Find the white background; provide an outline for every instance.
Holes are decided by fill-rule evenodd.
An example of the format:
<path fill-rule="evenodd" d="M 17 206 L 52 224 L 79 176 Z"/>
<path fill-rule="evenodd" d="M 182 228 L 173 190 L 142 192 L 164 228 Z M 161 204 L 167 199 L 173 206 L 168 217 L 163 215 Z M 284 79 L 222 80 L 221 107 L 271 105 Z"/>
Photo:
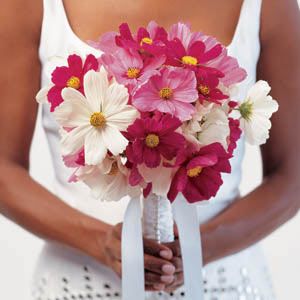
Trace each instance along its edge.
<path fill-rule="evenodd" d="M 35 262 L 42 245 L 42 241 L 0 216 L 0 300 L 29 300 L 29 288 L 31 276 Z M 278 300 L 299 300 L 299 294 L 300 260 L 298 256 L 300 252 L 300 217 L 298 216 L 262 242 L 269 262 Z M 49 155 L 44 135 L 40 126 L 37 126 L 32 153 L 32 174 L 42 183 L 48 182 L 51 175 L 51 167 Z M 241 186 L 242 193 L 246 193 L 258 185 L 261 179 L 261 162 L 259 152 L 257 148 L 247 146 L 246 155 L 243 166 L 243 178 Z"/>

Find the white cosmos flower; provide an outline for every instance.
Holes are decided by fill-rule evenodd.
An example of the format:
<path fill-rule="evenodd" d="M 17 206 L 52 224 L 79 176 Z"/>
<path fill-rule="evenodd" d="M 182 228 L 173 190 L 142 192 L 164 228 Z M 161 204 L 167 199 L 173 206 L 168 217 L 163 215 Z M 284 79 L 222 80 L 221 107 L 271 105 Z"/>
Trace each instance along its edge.
<path fill-rule="evenodd" d="M 120 157 L 112 157 L 106 156 L 106 157 L 101 164 L 94 166 L 87 166 L 79 168 L 76 173 L 77 178 L 85 183 L 91 190 L 92 196 L 97 199 L 103 201 L 118 201 L 125 196 L 129 195 L 133 197 L 137 196 L 141 194 L 141 189 L 138 187 L 132 187 L 128 182 L 128 170 L 123 164 Z"/>
<path fill-rule="evenodd" d="M 247 142 L 253 145 L 259 145 L 264 144 L 269 137 L 269 132 L 271 125 L 270 119 L 273 113 L 277 111 L 279 107 L 277 101 L 272 98 L 269 94 L 271 88 L 267 82 L 263 80 L 259 81 L 250 89 L 246 98 L 239 106 L 238 110 L 240 117 L 240 128 L 244 131 Z"/>
<path fill-rule="evenodd" d="M 96 72 L 92 70 L 86 73 L 84 77 L 84 85 L 85 97 L 78 91 L 72 88 L 66 88 L 62 91 L 62 95 L 64 102 L 59 105 L 53 113 L 56 119 L 61 126 L 65 128 L 73 128 L 61 136 L 62 155 L 69 155 L 74 153 L 84 146 L 86 164 L 91 165 L 95 165 L 103 161 L 106 156 L 108 150 L 114 155 L 118 155 L 124 151 L 128 143 L 127 139 L 119 132 L 125 130 L 137 118 L 138 114 L 137 110 L 132 106 L 128 104 L 128 91 L 124 86 L 115 82 L 109 83 L 106 70 L 101 67 L 100 71 Z"/>
<path fill-rule="evenodd" d="M 199 102 L 196 105 L 196 111 L 192 119 L 184 129 L 184 133 L 188 139 L 195 144 L 202 146 L 217 142 L 221 143 L 224 148 L 227 149 L 227 139 L 230 133 L 228 117 L 224 110 L 223 110 L 221 106 L 210 103 L 203 106 Z"/>

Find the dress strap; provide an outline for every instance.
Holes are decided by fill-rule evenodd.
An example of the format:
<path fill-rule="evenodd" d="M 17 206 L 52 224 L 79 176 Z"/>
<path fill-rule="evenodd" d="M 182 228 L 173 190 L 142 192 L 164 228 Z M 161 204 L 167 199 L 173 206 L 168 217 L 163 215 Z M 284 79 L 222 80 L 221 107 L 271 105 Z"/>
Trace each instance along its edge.
<path fill-rule="evenodd" d="M 261 14 L 262 0 L 244 0 L 243 2 L 239 23 L 239 30 L 243 35 L 243 32 L 248 35 L 249 38 L 253 38 L 259 36 L 260 26 Z"/>
<path fill-rule="evenodd" d="M 43 17 L 41 33 L 40 45 L 40 49 L 39 51 L 40 55 L 40 59 L 43 60 L 50 56 L 56 55 L 59 52 L 61 52 L 62 46 L 67 43 L 64 39 L 68 38 L 68 27 L 66 23 L 66 20 L 64 8 L 62 0 L 43 0 Z"/>

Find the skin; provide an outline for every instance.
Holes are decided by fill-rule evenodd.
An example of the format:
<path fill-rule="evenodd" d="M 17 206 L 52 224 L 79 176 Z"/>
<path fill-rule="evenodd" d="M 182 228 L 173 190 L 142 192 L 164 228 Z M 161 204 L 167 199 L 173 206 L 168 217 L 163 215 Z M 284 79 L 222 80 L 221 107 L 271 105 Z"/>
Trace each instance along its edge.
<path fill-rule="evenodd" d="M 29 153 L 37 111 L 37 105 L 34 99 L 40 85 L 40 63 L 38 57 L 38 50 L 42 17 L 42 1 L 29 1 L 25 6 L 22 0 L 2 0 L 0 14 L 0 64 L 2 68 L 0 75 L 1 90 L 0 131 L 0 212 L 24 228 L 45 239 L 54 241 L 79 250 L 93 257 L 109 267 L 121 276 L 121 223 L 113 226 L 90 217 L 70 207 L 37 183 L 28 175 Z M 280 109 L 272 119 L 273 125 L 269 141 L 261 148 L 263 163 L 264 179 L 261 185 L 240 201 L 237 201 L 220 214 L 201 226 L 204 260 L 205 264 L 242 250 L 265 237 L 294 216 L 299 210 L 300 174 L 300 161 L 298 157 L 300 149 L 300 123 L 297 115 L 300 108 L 300 56 L 300 19 L 296 0 L 263 0 L 260 39 L 261 37 L 261 53 L 257 70 L 257 77 L 268 81 L 272 87 L 272 96 L 280 103 Z M 230 44 L 236 27 L 242 1 L 238 0 L 227 1 L 217 0 L 191 0 L 187 1 L 173 0 L 160 1 L 156 0 L 131 1 L 127 0 L 104 1 L 94 0 L 85 1 L 75 0 L 65 0 L 64 4 L 73 30 L 82 40 L 95 39 L 104 32 L 116 29 L 121 22 L 127 21 L 133 29 L 153 19 L 165 27 L 180 20 L 190 22 L 194 30 L 200 30 L 215 36 L 225 45 Z M 183 284 L 182 265 L 178 238 L 173 243 L 162 245 L 144 239 L 146 289 L 151 290 L 162 290 L 171 291 Z"/>

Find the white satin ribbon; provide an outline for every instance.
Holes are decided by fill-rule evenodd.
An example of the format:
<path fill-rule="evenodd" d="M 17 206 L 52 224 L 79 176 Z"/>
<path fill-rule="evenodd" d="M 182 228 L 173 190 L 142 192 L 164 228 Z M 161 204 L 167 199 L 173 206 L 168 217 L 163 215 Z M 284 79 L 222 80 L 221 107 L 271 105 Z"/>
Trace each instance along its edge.
<path fill-rule="evenodd" d="M 203 265 L 202 258 L 202 251 L 198 217 L 196 206 L 188 204 L 182 195 L 178 195 L 172 206 L 174 217 L 178 227 L 183 263 L 186 298 L 189 300 L 204 300 L 204 295 L 202 269 Z M 145 300 L 144 262 L 142 224 L 141 219 L 142 215 L 140 198 L 132 198 L 129 203 L 125 213 L 122 234 L 122 300 Z"/>
<path fill-rule="evenodd" d="M 126 210 L 123 223 L 122 236 L 122 300 L 145 300 L 144 264 L 143 237 L 142 228 L 142 223 L 141 219 L 142 215 L 141 206 L 141 198 L 131 198 Z"/>
<path fill-rule="evenodd" d="M 189 300 L 204 300 L 204 293 L 202 269 L 203 265 L 201 241 L 197 209 L 197 207 L 188 203 L 180 193 L 172 205 L 174 217 L 177 224 L 179 235 L 183 263 L 184 277 L 184 282 L 186 297 Z"/>

